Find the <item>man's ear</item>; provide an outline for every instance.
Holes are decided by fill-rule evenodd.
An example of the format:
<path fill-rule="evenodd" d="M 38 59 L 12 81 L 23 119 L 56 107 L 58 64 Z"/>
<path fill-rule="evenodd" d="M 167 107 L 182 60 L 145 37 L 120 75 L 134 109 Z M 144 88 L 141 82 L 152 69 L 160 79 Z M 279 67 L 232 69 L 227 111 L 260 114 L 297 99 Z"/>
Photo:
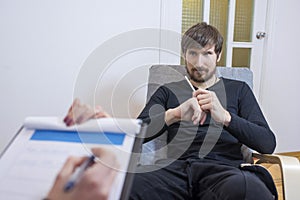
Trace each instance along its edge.
<path fill-rule="evenodd" d="M 217 62 L 219 62 L 221 58 L 222 54 L 222 51 L 221 51 L 217 58 Z"/>

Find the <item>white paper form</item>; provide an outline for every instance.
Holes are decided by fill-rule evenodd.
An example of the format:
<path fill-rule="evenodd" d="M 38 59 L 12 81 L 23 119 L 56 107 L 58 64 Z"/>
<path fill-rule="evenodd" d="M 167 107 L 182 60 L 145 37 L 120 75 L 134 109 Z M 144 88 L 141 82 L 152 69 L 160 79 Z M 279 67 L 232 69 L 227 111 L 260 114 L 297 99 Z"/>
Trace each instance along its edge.
<path fill-rule="evenodd" d="M 140 123 L 138 120 L 118 119 L 93 120 L 88 124 L 71 128 L 64 126 L 59 118 L 32 118 L 25 120 L 24 127 L 0 159 L 0 199 L 11 200 L 25 199 L 32 200 L 36 199 L 39 200 L 45 197 L 50 189 L 57 174 L 68 156 L 72 155 L 79 156 L 87 156 L 91 154 L 90 147 L 102 147 L 114 152 L 120 165 L 120 170 L 113 184 L 109 199 L 119 199 L 122 190 L 126 172 L 129 162 L 134 141 L 134 132 L 139 132 Z M 127 131 L 125 135 L 124 130 Z"/>

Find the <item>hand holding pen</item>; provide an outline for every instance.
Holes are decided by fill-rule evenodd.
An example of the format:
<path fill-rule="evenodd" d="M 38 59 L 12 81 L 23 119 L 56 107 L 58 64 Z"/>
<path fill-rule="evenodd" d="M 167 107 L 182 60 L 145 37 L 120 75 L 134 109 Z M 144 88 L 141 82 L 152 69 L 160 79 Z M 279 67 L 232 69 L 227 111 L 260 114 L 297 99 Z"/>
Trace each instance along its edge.
<path fill-rule="evenodd" d="M 93 155 L 87 159 L 78 167 L 76 169 L 72 175 L 70 177 L 67 183 L 65 184 L 64 189 L 65 192 L 68 192 L 73 189 L 73 188 L 77 182 L 79 182 L 80 179 L 83 175 L 85 171 L 88 167 L 94 163 L 95 156 Z"/>
<path fill-rule="evenodd" d="M 110 190 L 116 174 L 118 166 L 115 155 L 113 153 L 102 148 L 95 148 L 91 150 L 95 156 L 87 157 L 69 157 L 65 163 L 61 170 L 58 174 L 54 183 L 46 199 L 54 200 L 67 199 L 72 199 L 76 200 L 83 199 L 107 199 Z M 96 161 L 100 158 L 100 162 Z"/>
<path fill-rule="evenodd" d="M 185 78 L 189 85 L 193 91 L 193 97 L 196 97 L 199 105 L 202 111 L 203 111 L 202 114 L 201 118 L 200 123 L 202 126 L 206 118 L 207 114 L 205 113 L 209 112 L 210 113 L 212 118 L 218 123 L 220 123 L 224 125 L 224 126 L 228 126 L 231 120 L 231 116 L 229 112 L 223 107 L 218 98 L 215 92 L 199 88 L 198 90 L 195 90 L 192 84 L 186 75 Z"/>
<path fill-rule="evenodd" d="M 206 119 L 206 113 L 202 111 L 196 96 L 195 98 L 191 92 L 191 98 L 188 99 L 176 107 L 174 108 L 169 108 L 165 113 L 165 121 L 168 126 L 174 123 L 176 123 L 180 121 L 190 121 L 195 125 L 203 125 Z M 187 77 L 185 77 L 190 86 L 194 93 L 196 92 L 194 88 Z"/>
<path fill-rule="evenodd" d="M 205 112 L 201 109 L 202 110 L 200 118 L 200 124 L 203 125 L 205 121 L 207 116 L 206 112 Z M 187 76 L 184 76 L 186 80 L 193 92 L 193 97 L 196 91 L 190 80 L 189 80 Z M 200 107 L 200 104 L 199 105 Z"/>

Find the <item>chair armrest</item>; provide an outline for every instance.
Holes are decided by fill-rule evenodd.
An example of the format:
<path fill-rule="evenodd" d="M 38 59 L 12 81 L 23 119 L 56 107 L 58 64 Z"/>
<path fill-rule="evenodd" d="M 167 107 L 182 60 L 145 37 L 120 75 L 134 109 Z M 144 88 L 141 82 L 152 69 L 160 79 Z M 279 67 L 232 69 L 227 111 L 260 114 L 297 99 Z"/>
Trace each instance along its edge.
<path fill-rule="evenodd" d="M 300 185 L 300 181 L 299 183 L 300 177 L 300 163 L 298 159 L 299 158 L 288 156 L 278 155 L 274 154 L 270 155 L 262 154 L 256 154 L 256 153 L 252 156 L 259 159 L 258 163 L 270 163 L 279 164 L 281 169 L 283 182 L 284 194 L 285 199 L 292 200 L 293 200 L 299 199 L 300 193 L 300 189 L 299 191 Z"/>

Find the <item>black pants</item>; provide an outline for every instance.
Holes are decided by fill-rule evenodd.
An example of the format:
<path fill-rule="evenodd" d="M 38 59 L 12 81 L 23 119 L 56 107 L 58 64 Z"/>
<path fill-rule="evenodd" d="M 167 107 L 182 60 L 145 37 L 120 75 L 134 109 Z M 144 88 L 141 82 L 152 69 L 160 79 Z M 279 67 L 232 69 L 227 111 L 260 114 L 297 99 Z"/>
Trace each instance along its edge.
<path fill-rule="evenodd" d="M 265 183 L 255 174 L 257 174 L 256 170 L 242 170 L 239 168 L 223 164 L 211 162 L 204 162 L 200 160 L 188 160 L 184 161 L 178 160 L 163 168 L 159 169 L 160 165 L 150 166 L 140 166 L 137 170 L 134 180 L 130 199 L 155 200 L 183 199 L 220 200 L 246 200 L 263 200 L 276 199 L 278 194 L 272 194 Z M 271 186 L 274 192 L 275 185 L 272 181 Z M 150 170 L 157 169 L 154 171 Z"/>

